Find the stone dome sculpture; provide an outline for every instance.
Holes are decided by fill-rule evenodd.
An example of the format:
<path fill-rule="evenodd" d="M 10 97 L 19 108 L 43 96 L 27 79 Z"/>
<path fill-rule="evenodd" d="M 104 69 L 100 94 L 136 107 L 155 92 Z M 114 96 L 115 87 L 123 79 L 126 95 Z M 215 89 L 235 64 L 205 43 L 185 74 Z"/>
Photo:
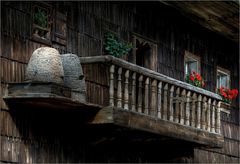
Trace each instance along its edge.
<path fill-rule="evenodd" d="M 26 71 L 25 81 L 32 82 L 51 82 L 63 85 L 64 83 L 63 76 L 64 78 L 64 72 L 63 70 L 61 58 L 59 53 L 56 49 L 48 47 L 42 47 L 35 50 L 32 55 L 27 66 Z"/>
<path fill-rule="evenodd" d="M 86 97 L 85 99 L 86 87 L 84 77 L 82 69 L 80 62 L 80 60 L 78 56 L 74 54 L 63 54 L 59 55 L 61 56 L 64 73 L 64 86 L 71 88 L 72 92 L 72 96 L 70 96 L 74 99 L 83 100 L 85 101 Z"/>
<path fill-rule="evenodd" d="M 74 54 L 62 54 L 60 55 L 58 51 L 56 49 L 48 47 L 42 47 L 35 50 L 32 55 L 27 66 L 25 80 L 27 82 L 50 82 L 62 85 L 63 86 L 71 89 L 71 98 L 75 100 L 82 101 L 86 101 L 86 87 L 82 69 L 80 62 L 80 60 L 78 56 Z"/>

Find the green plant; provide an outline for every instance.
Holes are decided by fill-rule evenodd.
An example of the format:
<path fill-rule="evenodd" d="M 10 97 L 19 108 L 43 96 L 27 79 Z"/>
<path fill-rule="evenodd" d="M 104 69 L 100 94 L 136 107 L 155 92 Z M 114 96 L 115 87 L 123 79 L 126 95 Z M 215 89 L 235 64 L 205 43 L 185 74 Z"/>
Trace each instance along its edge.
<path fill-rule="evenodd" d="M 205 85 L 204 81 L 201 75 L 193 71 L 191 74 L 186 76 L 186 82 L 191 84 L 195 86 L 204 88 L 205 86 Z"/>
<path fill-rule="evenodd" d="M 122 41 L 121 41 L 115 37 L 114 36 L 112 33 L 106 33 L 104 39 L 104 50 L 109 54 L 116 57 L 121 57 L 123 55 L 127 54 L 132 48 L 132 44 Z"/>
<path fill-rule="evenodd" d="M 35 10 L 34 17 L 34 23 L 35 23 L 40 26 L 44 28 L 46 28 L 48 23 L 48 17 L 46 11 L 43 10 L 39 8 L 38 7 L 36 12 Z"/>

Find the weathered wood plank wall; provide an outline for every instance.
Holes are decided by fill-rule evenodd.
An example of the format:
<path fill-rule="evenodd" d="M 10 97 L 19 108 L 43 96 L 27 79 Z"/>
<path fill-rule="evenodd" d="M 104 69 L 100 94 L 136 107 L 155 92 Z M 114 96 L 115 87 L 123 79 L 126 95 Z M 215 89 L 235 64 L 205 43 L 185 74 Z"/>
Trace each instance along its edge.
<path fill-rule="evenodd" d="M 158 62 L 157 71 L 180 80 L 184 80 L 183 61 L 184 50 L 187 50 L 201 57 L 201 71 L 203 76 L 207 82 L 207 89 L 214 91 L 215 89 L 216 66 L 218 65 L 231 70 L 231 86 L 235 88 L 239 88 L 238 45 L 227 40 L 187 20 L 174 10 L 157 2 L 55 2 L 50 2 L 54 10 L 57 10 L 63 13 L 67 12 L 67 34 L 66 45 L 59 44 L 58 42 L 53 42 L 49 45 L 31 40 L 31 7 L 34 2 L 2 2 L 1 11 L 1 51 L 0 56 L 1 90 L 1 97 L 6 90 L 6 83 L 11 82 L 20 82 L 24 80 L 24 74 L 27 63 L 33 51 L 37 48 L 43 46 L 51 46 L 57 48 L 60 53 L 75 53 L 81 56 L 88 56 L 103 55 L 103 36 L 106 31 L 111 31 L 123 39 L 130 41 L 133 32 L 154 40 L 158 46 Z M 154 155 L 159 156 L 151 151 L 152 155 L 146 152 L 142 144 L 134 150 L 118 155 L 122 151 L 127 149 L 130 145 L 126 144 L 119 151 L 110 147 L 107 151 L 103 152 L 101 147 L 96 148 L 89 145 L 94 142 L 96 142 L 103 136 L 93 137 L 99 134 L 104 134 L 104 131 L 94 131 L 83 130 L 78 126 L 81 122 L 78 117 L 80 113 L 68 113 L 69 117 L 65 117 L 66 113 L 53 112 L 45 111 L 39 115 L 30 110 L 17 110 L 13 112 L 9 111 L 0 97 L 1 106 L 0 116 L 1 138 L 1 144 L 0 161 L 17 162 L 42 162 L 118 162 L 126 158 L 125 162 L 152 162 L 158 162 L 162 159 L 150 158 Z M 202 159 L 206 159 L 206 162 L 222 162 L 222 159 L 229 162 L 239 160 L 239 137 L 237 131 L 240 127 L 234 124 L 239 123 L 239 106 L 231 115 L 231 119 L 222 123 L 222 130 L 226 138 L 223 150 L 209 150 L 195 149 L 194 161 L 203 163 Z M 108 69 L 104 70 L 105 64 L 89 67 L 83 66 L 84 73 L 86 78 L 88 96 L 95 92 L 95 97 L 87 96 L 89 102 L 105 105 L 108 103 Z M 75 135 L 75 132 L 81 130 L 85 137 Z M 58 129 L 57 134 L 50 133 L 54 129 Z M 90 135 L 92 138 L 85 142 Z M 236 105 L 240 103 L 238 99 Z M 46 118 L 47 122 L 43 122 Z M 207 160 L 204 156 L 208 156 Z"/>

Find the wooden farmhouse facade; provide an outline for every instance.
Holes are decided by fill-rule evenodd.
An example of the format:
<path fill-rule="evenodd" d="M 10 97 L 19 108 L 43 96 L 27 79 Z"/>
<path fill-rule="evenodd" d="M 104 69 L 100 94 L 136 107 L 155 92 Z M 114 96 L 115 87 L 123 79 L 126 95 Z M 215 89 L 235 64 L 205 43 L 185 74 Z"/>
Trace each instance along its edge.
<path fill-rule="evenodd" d="M 66 1 L 39 2 L 1 1 L 1 38 L 0 71 L 1 83 L 0 96 L 0 162 L 15 163 L 48 163 L 129 162 L 153 162 L 160 163 L 172 162 L 201 163 L 240 163 L 239 93 L 239 1 L 200 2 L 154 1 L 119 2 L 111 1 Z M 60 57 L 64 54 L 75 54 L 75 59 L 64 64 L 64 76 L 59 80 L 67 80 L 66 71 L 72 62 L 80 60 L 82 73 L 79 79 L 83 85 L 81 96 L 73 99 L 73 89 L 53 82 L 28 81 L 26 71 L 30 64 L 30 58 L 34 51 L 42 47 L 51 47 L 57 50 Z M 227 97 L 223 87 L 232 90 Z M 69 71 L 70 75 L 77 71 Z"/>

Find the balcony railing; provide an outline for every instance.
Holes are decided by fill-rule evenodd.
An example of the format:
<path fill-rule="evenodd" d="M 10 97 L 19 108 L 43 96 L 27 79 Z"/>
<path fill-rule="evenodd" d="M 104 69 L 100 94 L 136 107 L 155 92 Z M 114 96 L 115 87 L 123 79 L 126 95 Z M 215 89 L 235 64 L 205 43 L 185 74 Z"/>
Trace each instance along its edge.
<path fill-rule="evenodd" d="M 80 58 L 86 78 L 87 85 L 93 85 L 93 82 L 97 84 L 99 80 L 94 80 L 100 78 L 99 76 L 104 76 L 103 73 L 106 72 L 105 79 L 100 81 L 108 82 L 100 85 L 105 88 L 102 94 L 99 94 L 102 99 L 102 103 L 106 105 L 129 112 L 146 116 L 156 120 L 162 120 L 187 127 L 213 134 L 220 134 L 220 105 L 221 97 L 217 94 L 211 92 L 191 85 L 187 83 L 171 78 L 156 72 L 136 65 L 115 57 L 109 56 L 96 56 L 92 57 L 82 57 Z M 96 96 L 96 91 L 87 92 L 87 97 L 91 100 L 98 99 Z M 88 66 L 99 65 L 94 68 Z M 90 77 L 90 71 L 92 71 L 92 76 Z M 108 89 L 108 93 L 103 93 Z M 104 71 L 105 67 L 108 71 Z"/>

